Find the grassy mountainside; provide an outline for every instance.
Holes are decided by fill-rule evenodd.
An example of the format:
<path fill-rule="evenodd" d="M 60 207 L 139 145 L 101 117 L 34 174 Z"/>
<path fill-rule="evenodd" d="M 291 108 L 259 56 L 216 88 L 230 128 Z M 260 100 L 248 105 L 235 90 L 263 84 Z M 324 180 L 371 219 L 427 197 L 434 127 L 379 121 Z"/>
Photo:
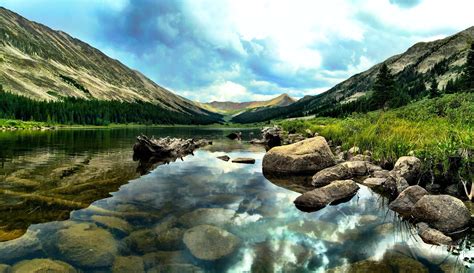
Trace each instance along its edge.
<path fill-rule="evenodd" d="M 244 111 L 246 111 L 258 108 L 264 108 L 282 106 L 288 106 L 296 101 L 287 94 L 283 94 L 270 100 L 264 101 L 258 101 L 242 102 L 240 103 L 227 101 L 223 102 L 214 101 L 209 103 L 203 103 L 199 105 L 209 111 L 218 113 L 223 114 L 235 114 Z"/>
<path fill-rule="evenodd" d="M 278 107 L 243 113 L 234 117 L 232 121 L 241 123 L 267 121 L 271 119 L 325 114 L 335 108 L 370 94 L 381 65 L 386 64 L 394 77 L 398 90 L 411 94 L 415 97 L 428 87 L 431 81 L 435 78 L 439 89 L 444 89 L 450 80 L 458 78 L 465 62 L 470 45 L 474 40 L 474 26 L 447 38 L 425 43 L 417 43 L 402 54 L 394 56 L 362 73 L 357 74 L 335 86 L 326 92 L 316 96 L 308 96 L 286 107 Z"/>
<path fill-rule="evenodd" d="M 190 101 L 170 92 L 152 81 L 139 72 L 131 69 L 114 59 L 108 57 L 100 51 L 81 41 L 70 36 L 63 32 L 53 30 L 41 24 L 30 21 L 13 12 L 0 7 L 0 82 L 5 90 L 37 100 L 59 101 L 71 97 L 86 100 L 102 100 L 126 102 L 132 103 L 137 102 L 151 103 L 157 106 L 156 111 L 160 109 L 190 115 L 214 116 Z"/>

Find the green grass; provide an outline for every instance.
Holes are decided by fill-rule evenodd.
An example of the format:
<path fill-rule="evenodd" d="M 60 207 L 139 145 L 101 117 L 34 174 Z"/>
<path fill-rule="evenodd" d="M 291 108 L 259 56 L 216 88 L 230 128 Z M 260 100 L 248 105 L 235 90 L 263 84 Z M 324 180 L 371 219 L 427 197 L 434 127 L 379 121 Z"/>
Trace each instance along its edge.
<path fill-rule="evenodd" d="M 473 142 L 474 136 L 474 94 L 460 93 L 433 99 L 425 99 L 400 108 L 387 111 L 377 111 L 364 114 L 355 114 L 349 117 L 341 119 L 331 118 L 316 118 L 308 120 L 285 120 L 276 122 L 286 130 L 302 133 L 307 129 L 317 132 L 321 135 L 346 149 L 356 145 L 363 150 L 370 150 L 373 154 L 373 158 L 378 161 L 387 160 L 394 163 L 400 156 L 407 155 L 412 151 L 415 155 L 434 166 L 442 164 L 447 170 L 448 158 L 454 156 L 462 156 L 464 166 L 472 163 Z"/>
<path fill-rule="evenodd" d="M 5 119 L 0 119 L 0 127 L 6 128 L 27 129 L 32 129 L 40 127 L 47 127 L 54 126 L 54 124 L 46 123 L 46 122 L 26 121 L 19 120 Z"/>

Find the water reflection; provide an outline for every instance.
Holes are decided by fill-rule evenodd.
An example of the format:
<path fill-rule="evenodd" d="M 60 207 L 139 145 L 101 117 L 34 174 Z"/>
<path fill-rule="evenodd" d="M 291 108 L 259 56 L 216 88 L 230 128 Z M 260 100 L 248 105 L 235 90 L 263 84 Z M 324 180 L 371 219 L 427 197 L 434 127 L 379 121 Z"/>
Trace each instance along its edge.
<path fill-rule="evenodd" d="M 0 243 L 0 264 L 16 265 L 27 262 L 38 267 L 45 266 L 45 260 L 67 264 L 55 264 L 65 270 L 68 265 L 84 272 L 129 272 L 132 267 L 137 272 L 342 272 L 350 269 L 354 272 L 442 272 L 454 272 L 456 264 L 462 270 L 465 252 L 458 256 L 451 255 L 445 247 L 438 247 L 424 244 L 406 222 L 399 221 L 396 215 L 387 208 L 387 200 L 363 186 L 350 201 L 334 206 L 329 206 L 315 213 L 303 213 L 293 206 L 293 200 L 300 194 L 294 191 L 294 181 L 284 180 L 267 180 L 262 174 L 261 163 L 264 152 L 263 147 L 251 146 L 236 142 L 227 142 L 236 146 L 232 149 L 221 149 L 211 146 L 172 164 L 159 166 L 149 174 L 135 179 L 123 185 L 109 197 L 92 203 L 88 208 L 72 211 L 69 220 L 32 225 L 24 236 L 16 240 Z M 216 159 L 226 154 L 232 157 L 251 157 L 257 159 L 254 165 L 237 164 Z M 202 245 L 202 240 L 193 236 L 193 232 L 209 232 L 208 226 L 213 226 L 212 244 Z M 231 244 L 220 235 L 231 233 L 239 239 L 239 243 Z M 197 259 L 195 249 L 207 252 L 209 259 Z M 183 240 L 187 235 L 190 240 Z"/>
<path fill-rule="evenodd" d="M 222 139 L 225 134 L 231 130 L 219 130 L 203 128 L 177 127 L 175 128 L 142 128 L 91 130 L 64 130 L 40 132 L 32 131 L 0 132 L 0 161 L 2 162 L 0 170 L 0 241 L 7 241 L 21 236 L 31 224 L 68 219 L 71 210 L 84 208 L 94 201 L 110 196 L 109 193 L 117 191 L 120 186 L 142 174 L 141 169 L 137 170 L 137 163 L 132 161 L 132 147 L 136 136 L 142 133 L 150 135 L 161 136 L 201 137 L 212 139 Z M 252 130 L 243 130 L 244 136 L 248 138 Z M 242 145 L 237 142 L 231 145 Z"/>

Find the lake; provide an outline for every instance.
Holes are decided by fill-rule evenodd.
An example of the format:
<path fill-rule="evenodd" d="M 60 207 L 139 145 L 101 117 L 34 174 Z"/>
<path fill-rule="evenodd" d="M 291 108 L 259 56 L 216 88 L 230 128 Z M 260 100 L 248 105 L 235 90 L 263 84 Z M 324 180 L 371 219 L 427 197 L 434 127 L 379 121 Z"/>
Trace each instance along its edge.
<path fill-rule="evenodd" d="M 410 224 L 399 219 L 395 213 L 388 209 L 388 200 L 363 186 L 351 200 L 311 213 L 302 212 L 294 206 L 293 201 L 304 189 L 295 182 L 299 178 L 282 178 L 269 180 L 263 176 L 261 165 L 265 151 L 262 146 L 246 144 L 247 140 L 258 136 L 259 130 L 242 129 L 243 141 L 230 141 L 224 137 L 235 130 L 185 127 L 163 128 L 141 128 L 61 130 L 39 132 L 17 131 L 0 133 L 1 184 L 0 191 L 0 272 L 12 266 L 13 272 L 40 272 L 34 270 L 45 269 L 53 272 L 468 272 L 473 259 L 469 240 L 464 241 L 462 249 L 424 244 Z M 143 167 L 132 160 L 132 149 L 136 135 L 143 134 L 158 137 L 206 138 L 213 141 L 213 145 L 202 148 L 180 160 L 164 165 Z M 256 164 L 239 164 L 225 161 L 215 158 L 223 155 L 256 158 Z"/>

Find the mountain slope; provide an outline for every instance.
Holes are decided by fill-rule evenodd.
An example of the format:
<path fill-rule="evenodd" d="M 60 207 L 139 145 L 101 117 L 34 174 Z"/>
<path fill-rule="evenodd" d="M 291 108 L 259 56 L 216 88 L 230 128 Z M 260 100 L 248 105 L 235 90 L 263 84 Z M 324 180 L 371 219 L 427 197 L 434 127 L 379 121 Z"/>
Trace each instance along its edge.
<path fill-rule="evenodd" d="M 450 79 L 454 79 L 460 75 L 462 67 L 466 60 L 467 53 L 471 42 L 474 41 L 474 26 L 461 32 L 443 39 L 430 42 L 417 43 L 402 54 L 396 55 L 384 61 L 361 73 L 357 74 L 342 82 L 325 92 L 316 96 L 312 96 L 306 97 L 286 107 L 279 107 L 244 113 L 235 117 L 232 121 L 239 122 L 252 122 L 263 121 L 278 118 L 294 117 L 315 114 L 317 115 L 340 104 L 350 102 L 371 92 L 371 89 L 382 63 L 386 63 L 400 87 L 405 89 L 414 88 L 418 85 L 428 86 L 428 84 L 433 77 L 439 82 L 438 88 L 444 88 Z"/>
<path fill-rule="evenodd" d="M 287 94 L 282 94 L 272 99 L 265 101 L 261 101 L 239 102 L 241 103 L 227 101 L 223 102 L 215 101 L 208 103 L 203 103 L 199 105 L 209 111 L 223 114 L 227 114 L 236 113 L 252 109 L 266 107 L 287 106 L 296 101 Z"/>
<path fill-rule="evenodd" d="M 59 100 L 63 97 L 72 97 L 86 99 L 111 100 L 130 102 L 140 101 L 152 103 L 168 110 L 194 115 L 215 116 L 201 108 L 191 101 L 174 94 L 150 80 L 142 74 L 127 67 L 118 61 L 107 56 L 100 51 L 79 40 L 74 38 L 63 32 L 53 30 L 41 24 L 30 21 L 11 11 L 0 7 L 0 82 L 5 90 L 39 100 Z"/>

